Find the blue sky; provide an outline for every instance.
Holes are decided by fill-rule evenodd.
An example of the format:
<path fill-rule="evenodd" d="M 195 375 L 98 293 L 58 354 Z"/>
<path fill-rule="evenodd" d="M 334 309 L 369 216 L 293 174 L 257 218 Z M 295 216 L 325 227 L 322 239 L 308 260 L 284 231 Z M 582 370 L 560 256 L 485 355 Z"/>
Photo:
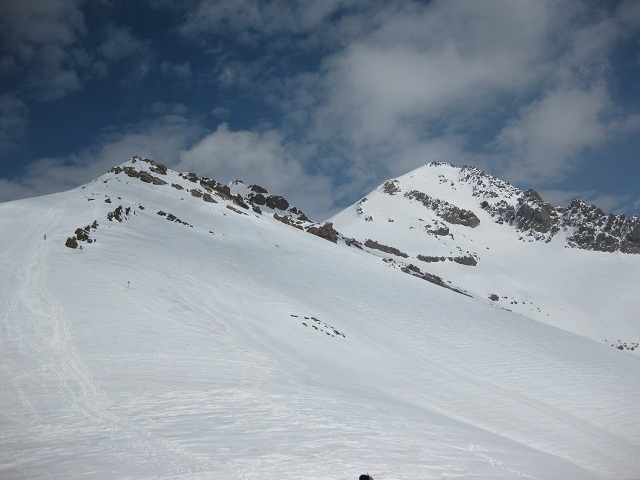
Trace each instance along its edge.
<path fill-rule="evenodd" d="M 96 177 L 134 155 L 148 156 L 180 171 L 193 171 L 225 182 L 239 178 L 283 195 L 318 221 L 362 197 L 380 183 L 431 161 L 474 165 L 523 188 L 536 188 L 547 201 L 564 206 L 577 197 L 615 213 L 640 213 L 640 1 L 514 0 L 422 1 L 344 0 L 302 1 L 110 0 L 3 0 L 0 4 L 0 202 L 69 189 Z"/>

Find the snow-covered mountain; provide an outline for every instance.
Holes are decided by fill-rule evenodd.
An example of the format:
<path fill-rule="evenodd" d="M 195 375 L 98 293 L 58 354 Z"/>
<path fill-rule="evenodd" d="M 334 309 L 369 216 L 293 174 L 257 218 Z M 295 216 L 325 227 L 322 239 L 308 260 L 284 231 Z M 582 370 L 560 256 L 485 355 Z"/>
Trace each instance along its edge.
<path fill-rule="evenodd" d="M 525 316 L 625 349 L 636 349 L 640 336 L 640 296 L 636 294 L 640 281 L 640 245 L 640 218 L 606 214 L 596 207 L 575 199 L 567 208 L 555 207 L 543 201 L 534 190 L 524 191 L 468 165 L 460 168 L 444 163 L 430 163 L 396 179 L 389 180 L 355 204 L 331 219 L 335 229 L 369 247 L 368 251 L 387 258 L 389 263 L 410 271 L 425 271 L 444 279 L 459 290 Z"/>
<path fill-rule="evenodd" d="M 580 224 L 558 209 L 547 232 L 519 220 L 540 201 L 476 170 L 432 164 L 386 184 L 327 223 L 315 224 L 281 197 L 258 186 L 235 182 L 228 186 L 192 173 L 176 173 L 153 161 L 136 157 L 92 182 L 69 192 L 0 204 L 0 478 L 89 478 L 352 479 L 367 471 L 375 478 L 576 479 L 634 478 L 639 476 L 640 358 L 636 351 L 613 349 L 618 339 L 630 346 L 638 337 L 636 296 L 640 256 L 631 254 L 636 224 L 619 222 L 618 251 L 609 253 L 573 248 Z M 476 195 L 471 177 L 484 179 L 483 193 Z"/>

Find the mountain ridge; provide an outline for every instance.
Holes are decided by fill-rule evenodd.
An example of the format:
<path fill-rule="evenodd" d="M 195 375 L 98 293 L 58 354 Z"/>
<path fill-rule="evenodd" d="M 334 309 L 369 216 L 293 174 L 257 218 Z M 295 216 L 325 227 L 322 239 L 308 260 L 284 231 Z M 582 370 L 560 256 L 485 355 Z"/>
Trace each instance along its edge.
<path fill-rule="evenodd" d="M 331 478 L 348 480 L 367 470 L 378 479 L 471 477 L 479 480 L 531 478 L 603 479 L 632 477 L 640 468 L 637 455 L 640 437 L 634 420 L 640 416 L 637 351 L 620 351 L 602 343 L 604 338 L 634 339 L 638 256 L 563 248 L 556 242 L 519 241 L 514 229 L 505 230 L 480 208 L 476 227 L 448 223 L 448 235 L 429 235 L 423 225 L 438 226 L 445 222 L 421 202 L 398 195 L 371 195 L 359 217 L 354 207 L 334 225 L 306 223 L 276 196 L 258 212 L 245 199 L 255 188 L 239 182 L 224 186 L 192 174 L 175 172 L 138 159 L 79 188 L 53 195 L 0 204 L 0 453 L 0 475 L 4 478 L 101 478 L 232 479 Z M 445 253 L 476 253 L 476 266 L 449 261 L 421 262 L 416 255 Z M 548 326 L 531 311 L 539 307 L 554 323 L 575 315 L 577 332 Z M 596 296 L 585 283 L 594 272 L 602 279 Z M 487 298 L 498 287 L 519 303 Z M 600 316 L 617 308 L 615 304 L 628 324 Z M 474 208 L 458 190 L 461 199 L 448 198 L 462 210 Z M 358 236 L 334 235 L 342 222 Z M 584 311 L 571 309 L 592 297 L 603 305 L 586 304 Z M 306 226 L 321 229 L 328 238 L 310 234 Z M 285 224 L 275 217 L 289 217 L 300 229 Z M 73 233 L 79 247 L 64 247 Z M 600 326 L 607 337 L 587 329 Z"/>

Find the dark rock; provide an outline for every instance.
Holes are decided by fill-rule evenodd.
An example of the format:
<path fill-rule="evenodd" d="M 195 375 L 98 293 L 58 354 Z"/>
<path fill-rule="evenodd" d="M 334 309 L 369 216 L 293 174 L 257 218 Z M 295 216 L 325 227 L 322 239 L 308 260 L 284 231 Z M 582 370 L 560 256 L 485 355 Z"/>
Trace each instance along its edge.
<path fill-rule="evenodd" d="M 404 253 L 397 249 L 397 248 L 381 244 L 374 240 L 368 239 L 364 244 L 366 247 L 378 250 L 405 258 L 410 257 L 405 253 Z"/>
<path fill-rule="evenodd" d="M 351 247 L 352 246 L 362 250 L 363 248 L 362 244 L 353 238 L 348 238 L 344 240 L 346 245 Z"/>
<path fill-rule="evenodd" d="M 74 249 L 78 248 L 78 244 L 76 239 L 72 237 L 70 237 L 66 240 L 65 245 L 66 247 Z"/>
<path fill-rule="evenodd" d="M 133 178 L 138 178 L 140 177 L 140 173 L 134 168 L 129 166 L 123 168 L 123 170 L 126 175 Z"/>
<path fill-rule="evenodd" d="M 176 189 L 178 190 L 182 190 L 184 189 L 181 185 L 174 183 L 172 183 L 171 186 Z"/>
<path fill-rule="evenodd" d="M 489 297 L 490 300 L 495 301 L 499 301 L 499 296 L 495 294 L 491 294 Z"/>
<path fill-rule="evenodd" d="M 453 260 L 456 263 L 463 265 L 472 266 L 476 266 L 477 264 L 477 260 L 472 255 L 468 255 L 466 256 L 454 257 Z"/>
<path fill-rule="evenodd" d="M 260 193 L 256 193 L 258 194 L 252 194 L 248 195 L 248 199 L 254 203 L 258 205 L 265 205 L 266 203 L 266 197 Z"/>
<path fill-rule="evenodd" d="M 289 204 L 287 200 L 280 196 L 275 195 L 271 195 L 267 197 L 265 202 L 266 206 L 272 209 L 285 210 L 289 209 Z"/>
<path fill-rule="evenodd" d="M 452 224 L 457 224 L 474 228 L 480 224 L 479 218 L 472 212 L 458 207 L 445 201 L 431 197 L 425 193 L 414 190 L 409 192 L 405 193 L 405 198 L 414 199 L 421 202 L 424 206 L 430 209 L 437 215 L 445 221 Z"/>
<path fill-rule="evenodd" d="M 399 185 L 399 181 L 394 179 L 395 180 L 389 180 L 384 183 L 383 188 L 383 192 L 389 195 L 394 195 L 400 191 Z"/>
<path fill-rule="evenodd" d="M 248 210 L 250 208 L 249 207 L 244 201 L 243 197 L 239 194 L 238 194 L 234 197 L 233 198 L 233 203 L 236 205 Z"/>
<path fill-rule="evenodd" d="M 212 197 L 209 193 L 205 193 L 202 197 L 205 202 L 213 203 L 217 203 L 218 202 L 214 199 Z"/>
<path fill-rule="evenodd" d="M 195 183 L 198 181 L 198 177 L 195 173 L 189 172 L 187 173 L 183 173 L 179 174 L 180 177 Z"/>
<path fill-rule="evenodd" d="M 312 234 L 324 239 L 332 242 L 337 243 L 338 236 L 338 232 L 334 228 L 332 223 L 328 222 L 320 227 L 316 226 L 311 226 L 307 227 L 306 231 Z"/>
<path fill-rule="evenodd" d="M 258 185 L 253 184 L 250 187 L 251 192 L 254 192 L 258 194 L 267 194 L 268 192 L 266 189 Z"/>
<path fill-rule="evenodd" d="M 156 162 L 152 160 L 149 160 L 149 163 L 151 163 L 151 167 L 149 167 L 150 170 L 155 173 L 162 175 L 166 175 L 167 171 L 167 167 L 164 165 L 160 163 Z"/>
<path fill-rule="evenodd" d="M 303 230 L 303 227 L 297 223 L 289 216 L 281 216 L 276 213 L 273 214 L 274 219 L 275 219 L 287 225 L 292 226 L 301 230 Z"/>
<path fill-rule="evenodd" d="M 150 183 L 154 185 L 165 185 L 168 183 L 167 182 L 144 171 L 142 171 L 139 175 L 140 180 L 146 183 Z"/>

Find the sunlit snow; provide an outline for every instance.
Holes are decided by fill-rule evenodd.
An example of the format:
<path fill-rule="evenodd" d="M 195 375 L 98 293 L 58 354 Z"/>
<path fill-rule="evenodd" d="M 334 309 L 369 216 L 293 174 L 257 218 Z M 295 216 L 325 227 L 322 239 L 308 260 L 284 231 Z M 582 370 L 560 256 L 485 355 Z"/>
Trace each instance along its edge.
<path fill-rule="evenodd" d="M 376 480 L 465 478 L 474 479 L 610 479 L 640 477 L 640 355 L 621 351 L 601 342 L 495 306 L 486 296 L 467 297 L 405 274 L 362 250 L 332 243 L 249 210 L 236 214 L 222 198 L 210 204 L 188 194 L 189 182 L 169 170 L 162 186 L 111 173 L 71 192 L 0 204 L 0 478 L 354 479 L 368 471 Z M 578 314 L 560 264 L 558 270 L 541 271 L 573 316 Z M 65 248 L 65 241 L 75 230 L 96 220 L 98 225 L 81 249 Z M 486 253 L 490 234 L 478 249 L 483 257 L 497 258 L 499 249 L 509 254 L 509 239 L 497 239 Z M 636 257 L 618 255 L 613 263 L 601 262 L 602 276 L 615 275 Z M 119 204 L 132 210 L 122 222 L 105 219 Z M 571 252 L 571 265 L 582 275 L 581 255 L 593 259 L 592 252 Z M 466 288 L 479 288 L 470 275 L 448 279 Z M 503 285 L 511 295 L 528 290 L 522 285 Z M 170 213 L 185 223 L 170 222 L 158 212 Z M 623 309 L 627 292 L 621 291 L 619 301 Z M 565 250 L 552 257 L 559 263 Z"/>

